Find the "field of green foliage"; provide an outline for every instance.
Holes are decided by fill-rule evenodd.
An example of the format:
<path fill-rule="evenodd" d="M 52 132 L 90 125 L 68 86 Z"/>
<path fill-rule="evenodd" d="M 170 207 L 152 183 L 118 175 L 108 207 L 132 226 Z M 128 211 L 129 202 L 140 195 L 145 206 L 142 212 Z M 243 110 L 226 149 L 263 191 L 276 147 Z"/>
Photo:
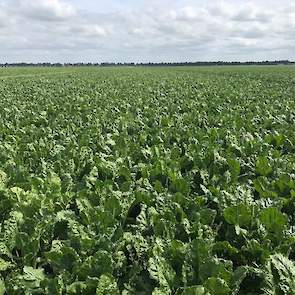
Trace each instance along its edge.
<path fill-rule="evenodd" d="M 295 295 L 295 67 L 284 67 L 132 68 L 52 68 L 0 69 L 0 295 L 36 294 L 137 295 Z"/>

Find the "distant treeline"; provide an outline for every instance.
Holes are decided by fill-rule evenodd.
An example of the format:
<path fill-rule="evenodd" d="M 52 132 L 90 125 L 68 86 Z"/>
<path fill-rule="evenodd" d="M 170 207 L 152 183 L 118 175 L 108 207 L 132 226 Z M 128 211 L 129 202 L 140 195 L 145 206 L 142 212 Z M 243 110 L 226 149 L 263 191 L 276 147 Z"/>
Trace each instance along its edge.
<path fill-rule="evenodd" d="M 97 63 L 8 63 L 0 64 L 0 67 L 90 67 L 88 66 L 97 67 L 119 67 L 130 66 L 134 67 L 139 66 L 155 67 L 168 66 L 223 66 L 232 65 L 230 66 L 264 65 L 288 65 L 295 64 L 295 61 L 283 60 L 276 60 L 274 61 L 258 61 L 236 62 L 228 62 L 224 61 L 208 62 L 177 62 L 147 63 L 113 63 L 109 62 Z"/>

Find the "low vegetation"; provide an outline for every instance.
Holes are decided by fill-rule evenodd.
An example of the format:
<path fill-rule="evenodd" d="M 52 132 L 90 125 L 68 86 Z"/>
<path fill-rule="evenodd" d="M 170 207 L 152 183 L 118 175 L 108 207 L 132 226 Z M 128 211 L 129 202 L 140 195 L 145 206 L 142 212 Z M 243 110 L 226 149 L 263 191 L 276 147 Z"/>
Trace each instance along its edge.
<path fill-rule="evenodd" d="M 295 67 L 248 67 L 178 68 L 102 68 L 0 69 L 0 294 L 75 294 L 232 295 L 293 295 L 295 288 L 295 133 Z"/>

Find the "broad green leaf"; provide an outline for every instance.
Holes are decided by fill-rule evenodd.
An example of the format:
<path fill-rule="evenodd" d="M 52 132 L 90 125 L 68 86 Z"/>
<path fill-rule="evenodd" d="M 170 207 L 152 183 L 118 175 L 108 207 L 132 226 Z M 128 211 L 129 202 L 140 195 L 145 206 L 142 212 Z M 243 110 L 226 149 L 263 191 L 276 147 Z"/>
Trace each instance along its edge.
<path fill-rule="evenodd" d="M 170 189 L 174 192 L 179 192 L 183 194 L 183 195 L 187 195 L 189 192 L 190 191 L 190 187 L 188 181 L 184 179 L 180 178 L 176 179 L 174 179 L 170 187 Z"/>
<path fill-rule="evenodd" d="M 231 174 L 232 180 L 236 181 L 240 173 L 241 167 L 240 169 L 240 164 L 238 160 L 232 158 L 227 160 L 228 162 Z"/>
<path fill-rule="evenodd" d="M 223 253 L 231 255 L 234 255 L 239 253 L 239 250 L 235 247 L 230 244 L 230 242 L 226 241 L 219 241 L 221 242 L 216 242 L 213 247 L 213 251 L 218 254 Z"/>
<path fill-rule="evenodd" d="M 194 240 L 192 243 L 192 265 L 194 269 L 198 276 L 199 276 L 200 270 L 202 263 L 209 259 L 209 257 L 211 257 L 212 246 L 208 241 L 199 238 L 199 239 Z"/>
<path fill-rule="evenodd" d="M 86 289 L 87 289 L 87 285 L 83 282 L 75 281 L 77 282 L 72 283 L 71 285 L 67 286 L 67 294 L 72 295 L 80 294 L 84 294 Z"/>
<path fill-rule="evenodd" d="M 0 272 L 5 271 L 13 267 L 15 265 L 10 262 L 3 260 L 5 259 L 0 258 Z"/>
<path fill-rule="evenodd" d="M 31 267 L 25 266 L 23 270 L 24 273 L 23 278 L 28 281 L 41 281 L 45 278 L 43 269 L 35 269 Z"/>
<path fill-rule="evenodd" d="M 286 225 L 287 225 L 288 221 L 287 217 L 276 208 L 274 207 L 263 209 L 260 215 L 260 220 L 267 230 L 274 233 L 279 234 L 282 232 Z"/>
<path fill-rule="evenodd" d="M 169 288 L 165 287 L 161 287 L 159 288 L 155 288 L 152 293 L 152 295 L 167 295 L 171 294 L 171 290 Z"/>
<path fill-rule="evenodd" d="M 249 271 L 248 267 L 244 266 L 239 266 L 233 273 L 231 280 L 230 285 L 232 289 L 232 295 L 236 295 L 239 294 L 240 286 L 243 281 L 247 275 Z"/>
<path fill-rule="evenodd" d="M 206 260 L 200 265 L 199 274 L 199 276 L 202 281 L 203 282 L 207 280 L 208 278 L 213 277 L 217 277 L 222 278 L 225 282 L 229 282 L 231 280 L 232 272 L 232 262 L 211 257 Z"/>
<path fill-rule="evenodd" d="M 45 280 L 44 280 L 42 285 L 43 285 L 47 293 L 50 294 L 63 295 L 64 292 L 66 288 L 65 287 L 63 280 L 63 276 L 61 274 L 51 279 L 46 278 Z"/>
<path fill-rule="evenodd" d="M 271 189 L 271 185 L 267 177 L 261 176 L 260 176 L 255 179 L 254 180 L 253 182 L 255 190 L 257 191 L 262 198 L 270 198 L 274 199 L 278 197 L 278 194 L 274 191 Z"/>
<path fill-rule="evenodd" d="M 116 217 L 121 214 L 122 209 L 120 203 L 120 201 L 114 196 L 110 196 L 110 197 L 106 199 L 104 206 L 105 210 L 111 212 L 114 217 Z"/>
<path fill-rule="evenodd" d="M 54 192 L 59 192 L 61 188 L 61 180 L 60 178 L 55 172 L 51 171 L 47 180 L 48 182 L 48 187 L 50 187 L 50 189 Z"/>
<path fill-rule="evenodd" d="M 84 280 L 88 277 L 97 277 L 103 274 L 111 274 L 113 271 L 113 260 L 111 254 L 106 251 L 101 250 L 97 252 L 92 256 L 88 257 L 87 257 L 83 263 L 78 271 L 79 277 Z"/>
<path fill-rule="evenodd" d="M 168 262 L 162 257 L 154 257 L 149 259 L 148 268 L 148 270 L 152 278 L 156 280 L 159 284 L 160 286 L 165 287 L 169 287 L 173 285 L 175 278 L 175 272 Z"/>
<path fill-rule="evenodd" d="M 96 291 L 96 295 L 110 295 L 108 294 L 119 295 L 120 293 L 117 284 L 115 280 L 112 276 L 108 275 L 103 275 L 99 278 L 98 285 Z"/>
<path fill-rule="evenodd" d="M 5 188 L 6 184 L 8 180 L 7 174 L 2 170 L 0 168 L 0 190 Z"/>
<path fill-rule="evenodd" d="M 43 269 L 35 269 L 31 267 L 25 266 L 23 269 L 23 275 L 19 278 L 21 278 L 22 282 L 27 289 L 31 290 L 40 288 L 42 282 L 45 278 L 44 271 Z"/>
<path fill-rule="evenodd" d="M 176 294 L 177 295 L 210 295 L 210 293 L 202 286 L 191 286 L 193 287 L 188 287 L 178 291 Z"/>
<path fill-rule="evenodd" d="M 224 210 L 224 217 L 226 221 L 230 224 L 234 225 L 238 225 L 242 227 L 249 227 L 251 222 L 252 216 L 251 207 L 244 204 L 239 204 L 239 205 L 228 207 Z"/>
<path fill-rule="evenodd" d="M 63 246 L 56 241 L 53 245 L 52 250 L 46 253 L 46 257 L 50 264 L 58 270 L 58 269 L 71 271 L 75 265 L 79 260 L 78 254 L 76 252 L 73 248 Z"/>
<path fill-rule="evenodd" d="M 272 173 L 273 170 L 271 166 L 267 157 L 260 157 L 257 159 L 256 166 L 256 171 L 261 175 L 266 176 Z"/>
<path fill-rule="evenodd" d="M 4 281 L 0 278 L 0 295 L 4 295 L 5 293 L 5 285 Z"/>
<path fill-rule="evenodd" d="M 293 295 L 295 288 L 295 266 L 294 262 L 290 260 L 286 257 L 281 254 L 275 254 L 270 257 L 267 267 L 266 265 L 265 280 L 264 294 L 269 295 L 281 295 L 279 294 Z"/>
<path fill-rule="evenodd" d="M 200 215 L 202 224 L 204 224 L 211 225 L 214 221 L 214 220 L 216 217 L 217 212 L 214 210 L 207 208 L 205 208 L 200 210 Z"/>
<path fill-rule="evenodd" d="M 230 295 L 231 293 L 231 291 L 229 287 L 225 281 L 219 278 L 213 277 L 209 278 L 208 279 L 204 284 L 204 285 L 209 292 L 213 295 Z"/>

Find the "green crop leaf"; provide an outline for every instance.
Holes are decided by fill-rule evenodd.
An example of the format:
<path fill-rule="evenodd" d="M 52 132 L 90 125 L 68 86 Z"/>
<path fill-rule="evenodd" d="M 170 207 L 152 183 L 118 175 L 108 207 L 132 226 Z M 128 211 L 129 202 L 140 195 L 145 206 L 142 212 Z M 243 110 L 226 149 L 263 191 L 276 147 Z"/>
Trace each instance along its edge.
<path fill-rule="evenodd" d="M 120 215 L 122 210 L 120 203 L 120 201 L 114 196 L 110 196 L 105 202 L 104 206 L 105 210 L 106 210 L 112 213 L 113 216 L 116 217 Z"/>
<path fill-rule="evenodd" d="M 197 274 L 199 275 L 200 271 L 201 265 L 210 258 L 212 254 L 211 255 L 212 246 L 209 242 L 199 238 L 192 242 L 192 265 Z"/>
<path fill-rule="evenodd" d="M 263 210 L 260 215 L 260 220 L 267 230 L 276 234 L 281 234 L 288 222 L 288 221 L 287 217 L 276 208 L 275 207 L 271 207 Z"/>
<path fill-rule="evenodd" d="M 97 277 L 102 274 L 111 274 L 113 270 L 113 260 L 111 255 L 106 251 L 100 250 L 92 256 L 88 257 L 82 264 L 80 269 L 78 271 L 79 274 L 81 279 L 85 279 L 88 277 Z"/>
<path fill-rule="evenodd" d="M 269 162 L 268 158 L 264 157 L 260 157 L 257 159 L 256 166 L 256 170 L 260 175 L 265 176 L 266 176 L 272 173 L 273 170 Z"/>
<path fill-rule="evenodd" d="M 42 285 L 43 285 L 47 293 L 50 294 L 62 295 L 64 292 L 66 288 L 65 287 L 62 275 L 59 275 L 54 278 L 50 279 L 47 278 L 44 280 Z"/>
<path fill-rule="evenodd" d="M 0 278 L 0 295 L 4 295 L 5 293 L 5 285 L 4 281 Z"/>
<path fill-rule="evenodd" d="M 199 213 L 200 213 L 201 220 L 202 224 L 206 224 L 209 225 L 213 224 L 214 221 L 216 217 L 216 211 L 208 208 L 203 208 L 205 209 L 201 209 Z"/>
<path fill-rule="evenodd" d="M 221 278 L 227 282 L 231 281 L 232 271 L 232 263 L 229 261 L 225 261 L 215 258 L 211 258 L 210 256 L 210 258 L 204 261 L 203 262 L 200 267 L 199 274 L 201 280 L 204 281 L 210 277 L 217 277 Z"/>
<path fill-rule="evenodd" d="M 117 284 L 115 280 L 112 276 L 108 275 L 103 275 L 99 278 L 98 285 L 96 291 L 96 295 L 106 295 L 110 294 L 115 295 L 119 295 L 120 293 Z"/>
<path fill-rule="evenodd" d="M 23 269 L 23 275 L 20 276 L 20 279 L 25 288 L 30 290 L 32 293 L 32 295 L 34 291 L 32 290 L 40 290 L 41 285 L 44 279 L 45 279 L 44 270 L 42 269 L 35 269 L 31 267 L 25 266 Z"/>
<path fill-rule="evenodd" d="M 191 286 L 193 287 L 188 287 L 178 291 L 176 294 L 177 295 L 212 295 L 202 286 Z"/>
<path fill-rule="evenodd" d="M 237 225 L 241 227 L 249 227 L 252 219 L 252 215 L 251 208 L 248 206 L 244 204 L 240 204 L 236 206 L 227 207 L 224 211 L 224 217 L 226 221 L 230 224 L 235 225 Z"/>
<path fill-rule="evenodd" d="M 229 287 L 225 281 L 219 278 L 211 277 L 212 278 L 208 278 L 208 279 L 204 284 L 204 285 L 209 292 L 213 295 L 227 295 L 231 294 L 231 291 Z"/>
<path fill-rule="evenodd" d="M 295 288 L 295 266 L 294 262 L 290 260 L 286 257 L 281 254 L 276 254 L 271 256 L 268 262 L 267 266 L 267 270 L 265 276 L 265 281 L 264 294 L 269 295 L 278 295 L 282 294 L 289 295 L 293 295 Z"/>
<path fill-rule="evenodd" d="M 60 191 L 61 187 L 61 180 L 59 176 L 54 172 L 51 171 L 47 180 L 48 184 L 48 186 L 53 192 L 57 192 Z"/>
<path fill-rule="evenodd" d="M 248 267 L 244 266 L 240 266 L 234 271 L 232 276 L 230 285 L 232 289 L 232 295 L 236 295 L 240 293 L 239 292 L 241 284 L 247 275 L 249 271 Z"/>
<path fill-rule="evenodd" d="M 225 253 L 230 255 L 234 255 L 239 253 L 239 250 L 235 247 L 231 245 L 228 241 L 219 241 L 221 242 L 216 242 L 213 247 L 213 251 L 216 253 Z"/>
<path fill-rule="evenodd" d="M 33 269 L 35 268 L 25 266 L 23 270 L 24 274 L 23 276 L 24 280 L 29 281 L 37 281 L 41 282 L 44 278 L 44 273 L 43 269 Z"/>
<path fill-rule="evenodd" d="M 67 294 L 71 295 L 80 294 L 84 294 L 87 288 L 87 285 L 83 282 L 75 282 L 65 288 L 67 289 Z"/>
<path fill-rule="evenodd" d="M 230 170 L 232 179 L 235 181 L 236 181 L 239 175 L 241 170 L 239 161 L 235 159 L 228 159 L 228 163 Z"/>
<path fill-rule="evenodd" d="M 130 65 L 113 68 L 110 64 L 79 66 L 42 64 L 36 67 L 0 66 L 0 294 L 15 295 L 71 294 L 84 295 L 102 294 L 145 295 L 294 295 L 295 201 L 294 153 L 295 91 L 295 66 L 259 67 L 235 66 L 223 67 L 224 62 L 218 62 L 216 67 L 179 66 L 171 68 Z"/>
<path fill-rule="evenodd" d="M 161 287 L 168 287 L 172 286 L 175 279 L 175 272 L 168 262 L 162 257 L 155 257 L 149 259 L 148 271 L 149 271 L 151 277 L 157 281 Z"/>
<path fill-rule="evenodd" d="M 10 262 L 3 260 L 5 259 L 0 258 L 0 272 L 5 271 L 13 267 L 15 265 Z"/>
<path fill-rule="evenodd" d="M 185 179 L 184 179 L 178 178 L 180 179 L 174 179 L 171 186 L 170 185 L 171 190 L 175 192 L 179 192 L 185 195 L 187 195 L 188 194 L 190 189 L 189 184 Z"/>
<path fill-rule="evenodd" d="M 261 197 L 266 198 L 270 198 L 274 199 L 278 197 L 278 193 L 270 189 L 271 186 L 267 178 L 267 177 L 262 176 L 258 176 L 253 182 L 255 190 L 258 192 Z"/>
<path fill-rule="evenodd" d="M 0 190 L 5 188 L 6 184 L 8 180 L 7 174 L 3 171 L 0 169 Z"/>
<path fill-rule="evenodd" d="M 23 215 L 21 212 L 15 211 L 11 211 L 13 212 L 10 212 L 9 216 L 4 222 L 2 225 L 3 227 L 2 226 L 1 242 L 5 243 L 6 247 L 11 251 L 15 246 L 18 233 L 19 229 L 19 225 L 23 222 Z"/>
<path fill-rule="evenodd" d="M 171 294 L 171 290 L 170 292 L 169 288 L 165 287 L 162 287 L 158 288 L 158 287 L 154 289 L 152 293 L 152 295 L 167 295 Z"/>
<path fill-rule="evenodd" d="M 46 256 L 49 262 L 57 269 L 72 271 L 73 268 L 75 264 L 79 261 L 79 257 L 75 250 L 72 248 L 63 246 L 57 241 L 56 240 L 53 244 L 52 250 L 51 251 L 46 253 Z"/>

